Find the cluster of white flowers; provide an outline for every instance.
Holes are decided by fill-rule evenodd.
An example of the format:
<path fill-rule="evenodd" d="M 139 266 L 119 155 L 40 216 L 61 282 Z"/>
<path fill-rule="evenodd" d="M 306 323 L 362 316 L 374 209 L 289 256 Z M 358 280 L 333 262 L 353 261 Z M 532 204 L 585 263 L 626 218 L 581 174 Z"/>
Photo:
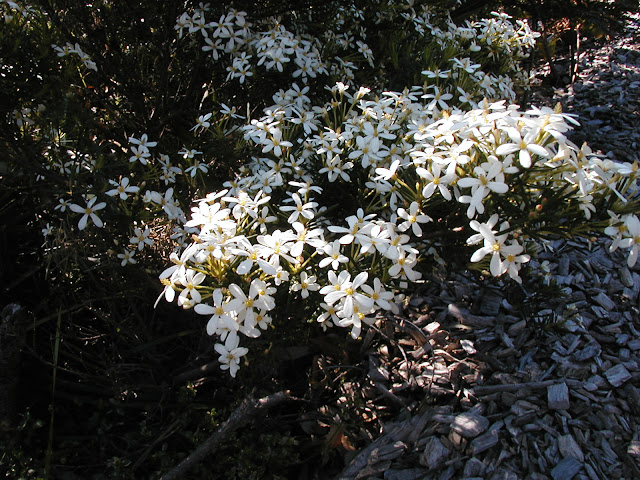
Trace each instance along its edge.
<path fill-rule="evenodd" d="M 640 250 L 640 220 L 636 214 L 625 214 L 620 217 L 613 212 L 609 212 L 611 218 L 610 225 L 605 229 L 605 233 L 613 238 L 610 248 L 611 251 L 615 251 L 619 247 L 629 249 L 629 254 L 627 262 L 628 266 L 632 267 L 636 264 Z"/>
<path fill-rule="evenodd" d="M 216 20 L 210 21 L 206 20 L 210 10 L 208 5 L 202 5 L 191 14 L 185 12 L 178 19 L 175 28 L 181 37 L 186 30 L 190 34 L 200 32 L 204 42 L 203 51 L 210 52 L 213 60 L 218 61 L 224 54 L 230 62 L 226 68 L 228 73 L 227 80 L 236 79 L 243 84 L 247 77 L 253 76 L 255 67 L 262 66 L 267 70 L 283 71 L 286 64 L 296 65 L 292 76 L 299 79 L 304 83 L 320 74 L 327 74 L 327 69 L 320 56 L 319 41 L 308 35 L 297 35 L 289 31 L 274 18 L 262 25 L 253 25 L 246 20 L 246 12 L 231 9 Z M 256 31 L 264 27 L 265 31 Z"/>
<path fill-rule="evenodd" d="M 542 217 L 553 192 L 563 200 L 552 208 L 566 208 L 565 215 L 581 214 L 589 221 L 597 197 L 622 204 L 637 193 L 637 169 L 632 165 L 605 161 L 568 141 L 565 135 L 574 119 L 546 108 L 523 111 L 504 102 L 485 102 L 466 112 L 445 104 L 435 107 L 422 86 L 400 92 L 386 92 L 371 100 L 365 87 L 350 95 L 348 85 L 338 84 L 331 88 L 334 99 L 315 107 L 297 85 L 277 93 L 262 118 L 250 120 L 244 128 L 245 139 L 256 146 L 257 155 L 243 169 L 242 174 L 225 185 L 228 189 L 209 195 L 194 208 L 186 226 L 198 228 L 195 242 L 173 258 L 175 265 L 162 274 L 165 298 L 204 315 L 212 315 L 206 331 L 225 340 L 229 334 L 255 337 L 272 322 L 268 314 L 275 308 L 277 294 L 284 289 L 315 311 L 317 320 L 325 327 L 333 325 L 350 328 L 352 337 L 359 337 L 363 324 L 373 324 L 376 310 L 393 310 L 395 293 L 420 278 L 417 262 L 447 247 L 438 239 L 437 215 L 462 211 L 468 222 L 459 229 L 478 232 L 467 239 L 467 245 L 483 244 L 468 259 L 478 263 L 490 256 L 487 267 L 493 276 L 505 275 L 521 283 L 519 270 L 531 257 L 524 249 L 535 247 L 535 235 L 551 228 Z M 349 211 L 324 192 L 338 183 L 355 190 L 360 201 L 339 225 L 333 210 Z M 618 246 L 632 248 L 632 256 L 637 255 L 640 226 L 626 219 L 628 234 L 622 233 Z M 239 366 L 239 359 L 230 353 L 225 365 L 234 374 Z M 229 353 L 240 344 L 235 337 L 230 342 Z"/>
<path fill-rule="evenodd" d="M 211 52 L 214 62 L 226 57 L 227 80 L 236 79 L 241 83 L 254 76 L 258 67 L 283 72 L 287 65 L 291 66 L 290 76 L 304 83 L 319 76 L 331 75 L 351 84 L 360 61 L 374 67 L 374 53 L 366 42 L 368 37 L 375 36 L 377 32 L 369 32 L 361 26 L 370 15 L 374 24 L 403 21 L 414 28 L 414 41 L 438 49 L 440 58 L 442 52 L 447 52 L 451 57 L 441 59 L 451 67 L 438 69 L 434 76 L 434 96 L 460 95 L 462 102 L 469 100 L 468 96 L 515 99 L 515 83 L 527 84 L 528 80 L 518 63 L 535 44 L 536 33 L 531 30 L 526 22 L 518 20 L 514 24 L 509 16 L 503 13 L 494 13 L 492 18 L 459 26 L 450 21 L 441 28 L 431 20 L 432 11 L 424 5 L 421 10 L 408 5 L 399 16 L 397 10 L 381 2 L 374 2 L 363 10 L 352 5 L 338 6 L 336 16 L 319 37 L 300 32 L 292 33 L 278 19 L 270 18 L 256 25 L 248 21 L 246 12 L 231 9 L 211 22 L 210 5 L 202 5 L 191 13 L 184 12 L 177 20 L 175 28 L 179 35 L 200 33 L 204 43 L 201 50 Z M 505 73 L 497 74 L 486 73 L 480 68 L 485 59 L 498 63 Z M 428 64 L 435 60 L 425 59 Z"/>
<path fill-rule="evenodd" d="M 289 182 L 297 190 L 290 195 L 296 206 L 280 206 L 289 228 L 285 230 L 266 228 L 277 221 L 277 215 L 269 215 L 270 199 L 260 189 L 254 197 L 239 189 L 226 190 L 210 195 L 193 208 L 187 227 L 199 227 L 198 239 L 179 255 L 173 253 L 172 260 L 175 264 L 160 275 L 165 287 L 163 294 L 167 301 L 175 300 L 185 308 L 194 308 L 197 313 L 208 316 L 207 333 L 221 337 L 230 352 L 234 350 L 226 344 L 238 345 L 237 334 L 255 338 L 272 323 L 269 314 L 276 306 L 274 294 L 284 288 L 306 300 L 313 295 L 320 310 L 317 319 L 325 328 L 333 324 L 350 328 L 354 338 L 359 336 L 363 323 L 372 324 L 376 309 L 393 310 L 393 292 L 386 290 L 381 279 L 375 276 L 368 285 L 369 272 L 361 271 L 352 279 L 347 267 L 376 261 L 390 266 L 381 274 L 386 280 L 407 278 L 414 281 L 420 276 L 414 269 L 418 251 L 408 244 L 409 237 L 398 232 L 394 223 L 374 220 L 374 215 L 364 215 L 362 209 L 346 219 L 348 227 L 328 225 L 318 219 L 317 204 L 309 199 L 310 190 L 305 183 Z M 222 365 L 234 375 L 239 365 L 238 355 L 229 355 Z M 232 277 L 238 282 L 225 285 L 225 280 Z"/>
<path fill-rule="evenodd" d="M 396 10 L 380 4 L 363 10 L 352 5 L 338 7 L 338 13 L 331 26 L 316 37 L 301 30 L 290 31 L 278 19 L 268 18 L 252 25 L 246 12 L 230 9 L 214 15 L 209 5 L 201 5 L 190 12 L 182 14 L 177 20 L 175 29 L 179 37 L 190 36 L 196 41 L 203 41 L 202 50 L 211 52 L 212 61 L 223 61 L 229 78 L 243 82 L 263 67 L 266 71 L 282 72 L 302 85 L 293 84 L 287 92 L 281 90 L 273 97 L 276 103 L 270 115 L 251 124 L 260 128 L 245 131 L 245 138 L 262 146 L 263 157 L 260 161 L 279 169 L 279 162 L 263 156 L 279 156 L 294 145 L 284 138 L 278 124 L 297 125 L 308 135 L 318 132 L 321 117 L 327 108 L 310 107 L 308 80 L 335 74 L 349 82 L 356 67 L 353 52 L 364 62 L 373 65 L 373 53 L 365 41 L 372 33 L 359 26 L 374 11 L 376 23 L 395 18 Z M 165 153 L 152 158 L 151 148 L 157 145 L 144 134 L 139 138 L 129 137 L 129 159 L 131 171 L 122 173 L 117 180 L 108 179 L 109 189 L 102 193 L 122 202 L 138 198 L 139 187 L 135 183 L 141 176 L 134 173 L 135 166 L 147 167 L 142 177 L 159 174 L 158 180 L 166 187 L 174 184 L 180 175 L 193 179 L 208 173 L 210 164 L 197 151 L 186 146 L 177 154 L 182 157 L 175 165 Z M 526 45 L 526 31 L 521 35 L 503 15 L 477 25 L 460 28 L 449 22 L 443 31 L 430 23 L 428 8 L 420 12 L 407 8 L 403 20 L 414 24 L 426 41 L 435 40 L 441 47 L 457 45 L 454 50 L 461 53 L 477 51 L 473 42 L 495 43 L 497 53 L 505 45 L 519 56 Z M 475 84 L 487 86 L 470 93 L 458 86 L 452 91 L 470 106 L 484 96 L 513 98 L 512 85 L 493 77 L 483 83 L 484 75 L 478 68 L 479 64 L 468 56 L 462 55 L 446 60 L 453 66 L 436 74 L 434 82 L 429 71 L 424 71 L 427 88 L 420 92 L 436 109 L 447 109 L 452 96 L 448 83 L 464 84 L 465 74 Z M 365 134 L 356 138 L 359 148 L 351 152 L 345 162 L 340 155 L 330 155 L 332 147 L 341 140 L 332 138 L 332 132 L 319 131 L 320 136 L 330 158 L 319 168 L 330 180 L 350 178 L 348 172 L 358 159 L 363 165 L 376 166 L 382 144 L 378 138 Z M 192 233 L 184 225 L 186 219 L 181 207 L 172 187 L 162 191 L 156 186 L 140 197 L 147 205 L 164 214 L 169 221 L 177 221 L 173 238 L 181 243 Z M 237 120 L 243 120 L 234 109 L 221 104 L 219 114 L 211 112 L 199 115 L 192 129 L 196 134 L 205 134 L 210 127 L 224 125 L 224 135 L 231 135 L 237 128 Z M 54 168 L 66 176 L 81 171 L 95 172 L 95 158 L 69 150 L 70 160 L 60 160 L 65 156 L 53 155 L 47 168 Z M 95 70 L 95 65 L 78 44 L 67 43 L 63 46 L 51 45 L 59 56 L 78 55 L 87 68 Z M 282 175 L 279 171 L 274 177 L 264 176 L 260 179 L 265 194 L 282 183 Z M 304 169 L 298 166 L 311 151 L 314 142 L 308 141 L 300 159 L 291 159 L 292 169 L 299 173 Z M 29 122 L 27 115 L 15 117 L 17 122 Z M 89 215 L 82 224 L 84 229 L 93 217 Z M 420 222 L 411 222 L 412 231 L 419 227 Z M 497 93 L 491 91 L 492 85 L 499 85 Z"/>
<path fill-rule="evenodd" d="M 83 63 L 85 67 L 92 70 L 97 71 L 97 66 L 95 62 L 82 50 L 78 43 L 72 44 L 68 42 L 63 46 L 61 47 L 54 44 L 50 45 L 56 52 L 59 57 L 63 57 L 74 54 L 78 56 Z"/>

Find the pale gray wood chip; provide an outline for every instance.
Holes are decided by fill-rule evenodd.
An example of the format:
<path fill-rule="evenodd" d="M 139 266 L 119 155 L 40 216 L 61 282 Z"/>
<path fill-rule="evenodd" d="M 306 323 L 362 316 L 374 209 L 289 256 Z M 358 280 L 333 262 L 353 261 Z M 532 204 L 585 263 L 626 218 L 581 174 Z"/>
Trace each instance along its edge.
<path fill-rule="evenodd" d="M 579 351 L 573 354 L 573 358 L 577 361 L 582 362 L 594 357 L 600 353 L 602 349 L 600 345 L 594 341 L 589 343 L 583 348 Z"/>
<path fill-rule="evenodd" d="M 386 461 L 395 459 L 402 455 L 407 448 L 406 444 L 400 441 L 397 441 L 393 443 L 381 446 L 373 450 L 370 455 L 367 461 L 371 465 Z"/>
<path fill-rule="evenodd" d="M 501 304 L 504 297 L 501 293 L 497 292 L 485 291 L 481 298 L 480 307 L 480 311 L 483 315 L 494 316 L 498 314 L 500 309 Z"/>
<path fill-rule="evenodd" d="M 576 441 L 572 435 L 568 434 L 569 435 L 563 435 L 558 437 L 558 447 L 560 454 L 564 457 L 570 456 L 582 463 L 584 462 L 584 454 Z"/>
<path fill-rule="evenodd" d="M 630 271 L 627 267 L 623 267 L 618 270 L 620 280 L 625 287 L 632 288 L 634 285 L 633 277 Z"/>
<path fill-rule="evenodd" d="M 554 480 L 570 480 L 583 468 L 583 464 L 572 457 L 566 457 L 560 462 L 554 468 L 551 472 L 551 475 Z"/>
<path fill-rule="evenodd" d="M 499 436 L 498 431 L 494 430 L 490 430 L 482 435 L 474 439 L 471 443 L 472 454 L 476 455 L 489 449 L 497 444 L 499 440 Z"/>
<path fill-rule="evenodd" d="M 460 344 L 464 351 L 469 355 L 473 355 L 478 352 L 477 351 L 474 346 L 474 342 L 468 339 L 460 339 Z"/>
<path fill-rule="evenodd" d="M 469 412 L 467 412 L 456 416 L 450 427 L 462 436 L 466 438 L 474 438 L 486 431 L 489 426 L 489 420 L 485 417 Z"/>
<path fill-rule="evenodd" d="M 569 392 L 567 385 L 564 381 L 562 383 L 551 385 L 547 388 L 547 396 L 548 404 L 549 408 L 557 410 L 566 410 L 570 407 Z"/>
<path fill-rule="evenodd" d="M 463 477 L 482 477 L 486 470 L 486 465 L 480 460 L 478 458 L 472 457 L 465 464 L 463 472 Z"/>
<path fill-rule="evenodd" d="M 558 274 L 562 276 L 567 276 L 569 273 L 570 260 L 569 256 L 565 255 L 561 256 L 558 262 Z"/>
<path fill-rule="evenodd" d="M 632 339 L 627 343 L 627 347 L 633 351 L 635 352 L 636 351 L 640 350 L 640 339 Z"/>
<path fill-rule="evenodd" d="M 600 292 L 592 299 L 596 302 L 606 310 L 609 311 L 614 310 L 616 306 L 615 302 L 607 295 L 603 292 Z"/>
<path fill-rule="evenodd" d="M 389 469 L 392 463 L 391 461 L 386 461 L 371 465 L 367 465 L 361 470 L 357 474 L 354 479 L 358 480 L 368 478 L 372 478 L 373 476 L 386 471 Z M 347 477 L 339 477 L 342 478 L 349 478 Z"/>
<path fill-rule="evenodd" d="M 620 364 L 610 368 L 603 373 L 607 379 L 612 386 L 617 387 L 622 385 L 632 377 L 632 376 L 625 367 L 624 365 Z"/>

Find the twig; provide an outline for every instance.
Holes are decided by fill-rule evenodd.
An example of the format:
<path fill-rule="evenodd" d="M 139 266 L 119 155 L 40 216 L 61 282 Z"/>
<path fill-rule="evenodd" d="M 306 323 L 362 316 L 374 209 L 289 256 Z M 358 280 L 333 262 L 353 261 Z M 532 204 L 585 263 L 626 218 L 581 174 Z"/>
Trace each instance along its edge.
<path fill-rule="evenodd" d="M 176 431 L 180 428 L 181 420 L 179 419 L 174 421 L 171 425 L 148 446 L 142 454 L 136 461 L 131 468 L 132 471 L 134 471 L 142 465 L 148 456 L 153 450 L 156 446 L 170 436 Z"/>
<path fill-rule="evenodd" d="M 494 393 L 515 392 L 525 388 L 532 389 L 542 389 L 559 383 L 563 381 L 569 386 L 576 388 L 582 386 L 582 382 L 575 380 L 568 379 L 564 380 L 555 379 L 553 380 L 548 380 L 536 382 L 529 382 L 510 384 L 505 384 L 482 386 L 477 386 L 470 389 L 471 393 L 478 396 L 489 395 Z"/>
<path fill-rule="evenodd" d="M 214 433 L 185 459 L 175 467 L 160 478 L 160 480 L 172 480 L 184 478 L 185 474 L 196 465 L 206 458 L 211 453 L 236 430 L 248 423 L 251 417 L 259 412 L 264 411 L 291 399 L 288 391 L 283 391 L 257 400 L 250 398 L 245 399 L 240 406 L 236 408 L 218 430 Z"/>
<path fill-rule="evenodd" d="M 213 361 L 208 363 L 197 368 L 186 371 L 181 373 L 174 377 L 173 382 L 174 385 L 180 385 L 186 381 L 198 379 L 207 376 L 214 371 L 218 371 L 219 361 Z"/>

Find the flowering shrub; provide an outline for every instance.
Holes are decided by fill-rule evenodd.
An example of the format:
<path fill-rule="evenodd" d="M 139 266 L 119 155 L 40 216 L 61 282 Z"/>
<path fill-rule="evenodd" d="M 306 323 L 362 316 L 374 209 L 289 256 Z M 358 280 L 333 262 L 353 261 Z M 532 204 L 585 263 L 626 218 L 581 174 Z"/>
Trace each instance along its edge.
<path fill-rule="evenodd" d="M 200 229 L 193 243 L 172 258 L 175 265 L 162 272 L 165 298 L 208 317 L 207 332 L 225 341 L 216 345 L 222 367 L 234 376 L 247 349 L 239 346 L 239 335 L 256 338 L 271 322 L 271 312 L 294 300 L 324 327 L 347 327 L 357 339 L 364 324 L 372 325 L 378 310 L 394 310 L 401 291 L 421 277 L 419 262 L 443 261 L 452 244 L 482 245 L 469 256 L 470 262 L 486 264 L 492 276 L 506 275 L 520 283 L 519 271 L 545 239 L 560 235 L 587 237 L 608 225 L 601 213 L 636 211 L 638 166 L 605 161 L 570 142 L 564 137 L 574 119 L 552 110 L 533 108 L 524 112 L 503 102 L 484 102 L 467 112 L 453 107 L 439 110 L 423 86 L 399 92 L 385 92 L 373 100 L 365 87 L 350 95 L 348 86 L 340 83 L 331 89 L 334 98 L 323 106 L 313 106 L 293 88 L 276 97 L 277 103 L 243 128 L 246 141 L 255 144 L 255 155 L 235 180 L 226 183 L 227 189 L 210 194 L 198 202 L 185 226 Z M 628 264 L 635 263 L 640 222 L 629 214 L 622 219 L 612 216 L 612 224 L 605 231 L 618 237 L 617 246 L 632 247 Z M 299 121 L 302 112 L 308 122 Z"/>
<path fill-rule="evenodd" d="M 22 34 L 38 32 L 49 52 L 37 61 L 40 73 L 63 87 L 63 95 L 22 94 L 6 121 L 15 140 L 28 140 L 42 149 L 28 158 L 37 173 L 17 162 L 11 167 L 43 190 L 44 208 L 37 215 L 48 243 L 61 231 L 86 253 L 106 263 L 137 268 L 158 258 L 148 248 L 174 241 L 173 265 L 162 273 L 163 297 L 208 318 L 206 331 L 220 339 L 216 346 L 222 367 L 235 376 L 247 348 L 239 345 L 242 337 L 256 337 L 293 305 L 323 327 L 347 327 L 354 338 L 383 311 L 393 311 L 410 282 L 417 282 L 432 264 L 468 263 L 518 282 L 523 267 L 547 239 L 557 235 L 589 237 L 602 231 L 613 238 L 612 248 L 630 248 L 629 265 L 635 264 L 640 237 L 640 222 L 636 216 L 637 166 L 602 159 L 565 139 L 574 118 L 549 109 L 521 109 L 512 102 L 528 80 L 518 65 L 536 39 L 526 23 L 501 13 L 457 27 L 439 9 L 386 1 L 369 2 L 362 8 L 348 2 L 330 3 L 336 14 L 318 30 L 313 9 L 276 18 L 251 19 L 247 12 L 207 4 L 180 14 L 158 56 L 146 45 L 126 44 L 103 52 L 87 38 L 46 37 L 49 13 L 3 0 L 4 22 Z M 120 49 L 123 58 L 133 57 L 141 77 L 156 70 L 168 73 L 147 88 L 175 87 L 179 93 L 125 95 L 122 85 L 132 80 L 109 51 Z M 151 16 L 148 22 L 150 36 L 167 25 Z M 200 198 L 188 216 L 185 210 L 193 198 Z M 230 169 L 241 173 L 223 184 Z M 251 110 L 265 106 L 259 119 Z M 107 1 L 102 10 L 113 13 Z M 469 253 L 460 259 L 460 247 Z"/>

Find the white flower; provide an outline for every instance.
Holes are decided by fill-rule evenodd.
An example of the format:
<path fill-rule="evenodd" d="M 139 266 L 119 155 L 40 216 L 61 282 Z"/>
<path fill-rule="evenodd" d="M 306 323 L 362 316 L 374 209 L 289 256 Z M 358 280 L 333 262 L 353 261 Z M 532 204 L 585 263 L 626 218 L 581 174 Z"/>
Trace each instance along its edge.
<path fill-rule="evenodd" d="M 271 138 L 265 138 L 263 142 L 264 148 L 263 146 L 262 152 L 265 153 L 272 151 L 274 152 L 272 153 L 278 157 L 282 156 L 283 148 L 292 147 L 293 145 L 291 142 L 282 140 L 282 131 L 279 129 L 274 129 L 271 133 Z"/>
<path fill-rule="evenodd" d="M 236 321 L 229 314 L 230 310 L 226 302 L 220 289 L 215 289 L 212 295 L 213 307 L 207 304 L 201 303 L 194 307 L 195 312 L 201 315 L 211 315 L 206 327 L 208 335 L 218 334 L 221 328 L 225 328 L 230 331 L 237 331 L 239 327 Z"/>
<path fill-rule="evenodd" d="M 150 237 L 149 239 L 150 231 L 147 226 L 144 231 L 138 227 L 134 227 L 134 236 L 130 238 L 130 244 L 137 244 L 137 248 L 141 251 L 145 245 L 153 245 L 153 241 Z"/>
<path fill-rule="evenodd" d="M 522 279 L 519 276 L 518 272 L 522 263 L 526 263 L 530 260 L 530 256 L 525 254 L 520 253 L 525 249 L 515 241 L 508 246 L 501 249 L 501 253 L 504 257 L 502 265 L 502 270 L 507 273 L 514 280 L 519 283 L 522 283 Z"/>
<path fill-rule="evenodd" d="M 208 171 L 208 166 L 204 163 L 194 158 L 191 160 L 193 161 L 193 165 L 185 169 L 185 173 L 189 173 L 192 178 L 196 176 L 198 172 L 207 173 Z"/>
<path fill-rule="evenodd" d="M 178 304 L 188 308 L 192 305 L 186 301 L 191 298 L 195 303 L 199 303 L 202 300 L 201 295 L 197 288 L 206 278 L 205 274 L 201 272 L 198 272 L 190 268 L 188 268 L 183 276 L 178 278 L 178 282 L 184 287 L 178 298 Z"/>
<path fill-rule="evenodd" d="M 450 163 L 447 167 L 445 175 L 442 175 L 441 167 L 439 163 L 433 162 L 430 166 L 430 170 L 422 167 L 416 168 L 416 172 L 419 176 L 427 181 L 424 185 L 422 192 L 423 197 L 430 198 L 437 189 L 445 200 L 451 200 L 452 197 L 450 192 L 447 187 L 450 183 L 457 179 L 457 175 L 455 173 L 455 163 Z"/>
<path fill-rule="evenodd" d="M 144 147 L 147 149 L 151 148 L 157 145 L 157 142 L 150 142 L 149 143 L 147 134 L 146 133 L 142 135 L 140 139 L 137 139 L 133 137 L 129 137 L 128 139 L 130 143 Z"/>
<path fill-rule="evenodd" d="M 613 238 L 613 240 L 609 248 L 609 251 L 612 252 L 618 248 L 623 237 L 627 232 L 627 228 L 626 223 L 624 219 L 620 219 L 618 215 L 613 212 L 609 210 L 608 213 L 610 217 L 609 221 L 610 225 L 604 229 L 604 233 L 609 236 Z"/>
<path fill-rule="evenodd" d="M 209 113 L 208 114 L 199 116 L 196 122 L 196 125 L 191 128 L 191 132 L 199 129 L 205 129 L 209 127 L 210 127 L 211 123 L 210 124 L 209 120 L 213 114 Z M 203 49 L 204 51 L 204 46 Z"/>
<path fill-rule="evenodd" d="M 130 263 L 130 264 L 134 264 L 138 262 L 133 258 L 135 254 L 135 250 L 131 251 L 129 250 L 125 250 L 124 252 L 117 255 L 118 258 L 122 260 L 121 262 L 121 266 L 125 266 Z"/>
<path fill-rule="evenodd" d="M 291 206 L 283 206 L 279 209 L 284 212 L 291 212 L 288 218 L 288 223 L 292 224 L 298 221 L 298 217 L 301 216 L 309 220 L 313 219 L 315 215 L 314 209 L 319 205 L 315 202 L 308 202 L 303 204 L 301 199 L 298 193 L 293 193 L 290 198 L 294 201 L 295 205 Z"/>
<path fill-rule="evenodd" d="M 340 252 L 341 244 L 339 240 L 336 240 L 332 242 L 325 245 L 321 250 L 328 256 L 319 262 L 319 268 L 326 268 L 329 264 L 333 270 L 338 270 L 340 263 L 347 263 L 350 259 Z"/>
<path fill-rule="evenodd" d="M 256 323 L 257 314 L 256 310 L 270 310 L 275 307 L 275 303 L 271 294 L 275 293 L 275 288 L 268 286 L 265 282 L 258 279 L 255 279 L 251 282 L 248 295 L 236 284 L 229 285 L 229 290 L 233 297 L 229 302 L 228 307 L 229 311 L 235 312 L 239 321 L 243 321 L 245 326 L 250 329 L 255 327 Z"/>
<path fill-rule="evenodd" d="M 386 310 L 392 310 L 392 303 L 394 296 L 393 292 L 386 291 L 383 284 L 379 278 L 374 278 L 374 286 L 373 288 L 366 284 L 362 285 L 362 290 L 368 295 L 372 298 L 377 306 Z"/>
<path fill-rule="evenodd" d="M 505 181 L 503 170 L 505 165 L 495 157 L 490 156 L 488 161 L 479 166 L 474 168 L 473 172 L 476 177 L 466 177 L 458 180 L 457 185 L 463 188 L 471 188 L 471 196 L 466 195 L 462 195 L 457 199 L 462 203 L 469 203 L 467 214 L 468 218 L 473 218 L 476 213 L 484 213 L 484 207 L 483 200 L 492 192 L 503 194 L 508 192 L 509 188 Z"/>
<path fill-rule="evenodd" d="M 133 154 L 129 159 L 129 162 L 134 163 L 132 162 L 140 161 L 143 165 L 147 165 L 148 161 L 146 160 L 151 156 L 147 147 L 141 145 L 137 147 L 135 146 L 130 147 Z"/>
<path fill-rule="evenodd" d="M 361 253 L 371 252 L 373 254 L 375 249 L 376 250 L 383 255 L 385 255 L 390 245 L 389 234 L 388 230 L 380 225 L 372 223 L 368 226 L 359 230 L 355 235 L 355 242 L 361 245 Z"/>
<path fill-rule="evenodd" d="M 392 259 L 395 263 L 389 269 L 389 275 L 393 278 L 405 278 L 414 282 L 420 278 L 421 274 L 412 268 L 417 264 L 417 256 L 413 253 L 408 253 L 404 250 L 399 250 L 397 258 Z"/>
<path fill-rule="evenodd" d="M 109 180 L 109 183 L 116 188 L 105 192 L 106 195 L 113 196 L 119 196 L 120 199 L 125 200 L 128 198 L 128 193 L 135 193 L 139 191 L 139 187 L 135 186 L 129 186 L 130 181 L 128 177 L 122 177 L 119 183 L 113 180 Z"/>
<path fill-rule="evenodd" d="M 273 280 L 275 285 L 279 286 L 283 282 L 285 282 L 289 280 L 289 272 L 285 271 L 282 267 L 279 266 L 276 271 L 276 272 L 273 276 Z"/>
<path fill-rule="evenodd" d="M 76 204 L 70 204 L 69 207 L 73 212 L 78 213 L 84 213 L 80 220 L 78 224 L 78 229 L 83 230 L 87 225 L 88 219 L 90 218 L 96 226 L 100 228 L 103 227 L 103 223 L 101 219 L 96 215 L 95 211 L 100 210 L 106 207 L 106 203 L 102 202 L 95 204 L 97 200 L 97 196 L 93 196 L 87 203 L 86 207 L 82 207 Z"/>
<path fill-rule="evenodd" d="M 325 330 L 333 325 L 327 321 L 331 319 L 335 325 L 339 325 L 341 320 L 337 315 L 337 310 L 334 306 L 321 302 L 320 307 L 325 310 L 323 313 L 318 316 L 316 320 L 320 323 L 324 331 Z"/>
<path fill-rule="evenodd" d="M 334 233 L 345 233 L 339 240 L 342 245 L 350 244 L 354 241 L 356 233 L 366 226 L 369 220 L 375 217 L 375 214 L 364 215 L 364 211 L 359 208 L 356 214 L 346 218 L 349 228 L 337 226 L 329 226 L 328 230 Z M 374 225 L 371 225 L 367 228 L 370 228 Z"/>
<path fill-rule="evenodd" d="M 427 223 L 433 220 L 429 216 L 419 213 L 419 206 L 417 202 L 412 202 L 408 212 L 403 208 L 399 208 L 397 212 L 399 218 L 406 220 L 399 225 L 397 229 L 403 232 L 411 228 L 415 236 L 422 237 L 422 230 L 419 224 L 422 223 Z"/>
<path fill-rule="evenodd" d="M 487 254 L 491 254 L 490 270 L 492 275 L 496 277 L 500 276 L 504 271 L 500 253 L 517 253 L 510 250 L 505 244 L 508 234 L 503 234 L 496 236 L 490 225 L 486 223 L 480 223 L 472 221 L 471 226 L 478 231 L 483 238 L 485 244 L 481 248 L 475 251 L 470 260 L 472 262 L 477 262 L 483 259 Z"/>
<path fill-rule="evenodd" d="M 334 182 L 339 177 L 348 182 L 350 179 L 349 175 L 345 171 L 345 170 L 353 168 L 353 163 L 351 162 L 342 163 L 339 155 L 334 155 L 328 163 L 326 162 L 324 167 L 319 170 L 318 173 L 327 173 L 328 178 L 329 182 Z"/>
<path fill-rule="evenodd" d="M 290 249 L 290 253 L 293 257 L 297 257 L 301 255 L 305 244 L 309 245 L 316 248 L 323 248 L 326 244 L 323 238 L 323 230 L 320 228 L 309 230 L 300 222 L 294 222 L 292 225 L 293 230 L 295 230 L 297 237 L 295 242 Z"/>
<path fill-rule="evenodd" d="M 438 106 L 443 110 L 449 109 L 449 105 L 445 102 L 452 99 L 453 95 L 449 93 L 444 93 L 440 91 L 439 87 L 432 85 L 434 92 L 433 94 L 426 94 L 421 97 L 432 101 L 427 105 L 427 109 L 431 110 Z"/>
<path fill-rule="evenodd" d="M 628 266 L 632 267 L 636 264 L 640 247 L 640 221 L 636 215 L 627 215 L 625 218 L 626 231 L 625 238 L 621 240 L 619 244 L 621 248 L 631 248 L 627 262 Z"/>
<path fill-rule="evenodd" d="M 296 239 L 296 235 L 291 230 L 284 232 L 276 229 L 272 234 L 260 235 L 256 238 L 260 245 L 259 249 L 261 257 L 265 258 L 269 257 L 269 263 L 277 267 L 281 257 L 290 263 L 295 263 L 295 259 L 288 253 L 292 245 L 291 242 Z"/>
<path fill-rule="evenodd" d="M 62 198 L 61 198 L 57 201 L 59 202 L 58 205 L 54 206 L 55 210 L 60 210 L 61 212 L 65 212 L 67 207 L 70 205 L 69 202 L 69 200 Z"/>
<path fill-rule="evenodd" d="M 240 358 L 244 356 L 248 353 L 248 349 L 244 347 L 239 347 L 239 337 L 236 335 L 228 335 L 224 345 L 222 344 L 218 344 L 214 345 L 214 349 L 220 354 L 218 361 L 221 363 L 220 367 L 223 371 L 228 369 L 232 377 L 235 377 L 239 368 Z"/>
<path fill-rule="evenodd" d="M 531 153 L 547 159 L 551 155 L 546 148 L 536 143 L 535 140 L 538 135 L 537 130 L 532 130 L 527 133 L 523 139 L 520 131 L 514 128 L 507 128 L 506 131 L 513 143 L 506 143 L 501 145 L 496 148 L 496 155 L 506 155 L 518 152 L 518 158 L 523 168 L 527 168 L 531 167 L 532 163 Z"/>
<path fill-rule="evenodd" d="M 361 272 L 350 282 L 350 274 L 342 278 L 348 278 L 341 285 L 339 290 L 334 288 L 325 295 L 325 300 L 327 304 L 332 305 L 339 301 L 341 302 L 340 317 L 352 317 L 355 308 L 358 312 L 367 311 L 372 307 L 374 303 L 373 299 L 357 291 L 364 283 L 368 277 L 368 272 Z M 346 272 L 342 271 L 341 275 Z"/>
<path fill-rule="evenodd" d="M 296 292 L 300 290 L 302 298 L 309 298 L 309 291 L 317 291 L 320 289 L 320 285 L 316 283 L 316 276 L 312 275 L 310 276 L 305 272 L 300 272 L 300 283 L 292 284 L 291 290 Z"/>

